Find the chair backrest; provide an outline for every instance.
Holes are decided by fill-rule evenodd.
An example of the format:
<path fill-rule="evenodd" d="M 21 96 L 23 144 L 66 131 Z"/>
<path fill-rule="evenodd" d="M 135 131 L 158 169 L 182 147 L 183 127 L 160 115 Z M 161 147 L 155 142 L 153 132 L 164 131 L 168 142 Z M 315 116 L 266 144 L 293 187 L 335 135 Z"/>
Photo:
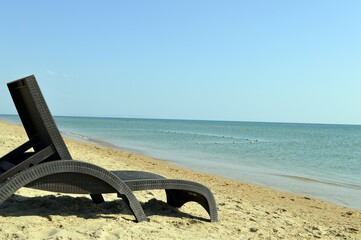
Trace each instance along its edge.
<path fill-rule="evenodd" d="M 6 155 L 0 159 L 0 183 L 20 171 L 32 166 L 46 161 L 61 160 L 72 160 L 71 156 L 57 127 L 34 76 L 33 75 L 8 83 L 8 87 L 19 115 L 29 139 L 29 141 Z M 33 147 L 33 152 L 27 151 Z"/>
<path fill-rule="evenodd" d="M 53 159 L 65 159 L 70 160 L 71 156 L 58 129 L 47 105 L 41 91 L 35 78 L 33 75 L 8 83 L 8 87 L 12 97 L 21 120 L 29 138 L 31 140 L 35 143 L 33 147 L 36 152 L 52 144 L 54 146 L 56 153 Z"/>

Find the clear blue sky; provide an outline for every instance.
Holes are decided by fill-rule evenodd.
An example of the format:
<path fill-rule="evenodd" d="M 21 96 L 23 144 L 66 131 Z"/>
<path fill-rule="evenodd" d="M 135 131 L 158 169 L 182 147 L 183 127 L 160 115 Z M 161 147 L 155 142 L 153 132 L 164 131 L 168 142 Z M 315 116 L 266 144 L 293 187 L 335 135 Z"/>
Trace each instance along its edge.
<path fill-rule="evenodd" d="M 100 116 L 257 121 L 332 123 L 361 124 L 361 1 L 320 0 L 286 1 L 226 1 L 197 0 L 185 1 L 68 1 L 19 1 L 15 0 L 0 2 L 0 113 L 11 114 L 16 112 L 6 88 L 7 82 L 32 74 L 36 76 L 53 115 Z"/>

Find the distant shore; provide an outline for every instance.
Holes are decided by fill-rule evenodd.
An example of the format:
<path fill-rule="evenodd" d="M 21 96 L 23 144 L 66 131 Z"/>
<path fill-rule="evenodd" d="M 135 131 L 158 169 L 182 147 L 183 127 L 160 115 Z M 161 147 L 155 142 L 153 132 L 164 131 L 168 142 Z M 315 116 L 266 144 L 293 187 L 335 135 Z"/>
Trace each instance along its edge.
<path fill-rule="evenodd" d="M 163 191 L 150 191 L 136 192 L 137 198 L 141 201 L 150 222 L 135 224 L 134 219 L 122 202 L 112 195 L 106 196 L 107 203 L 99 205 L 93 205 L 87 195 L 68 195 L 46 192 L 23 188 L 0 206 L 0 239 L 157 239 L 187 239 L 191 238 L 198 239 L 305 239 L 361 239 L 361 211 L 345 208 L 323 201 L 299 195 L 281 192 L 263 187 L 239 182 L 216 176 L 201 173 L 147 157 L 114 149 L 66 139 L 66 143 L 74 159 L 86 161 L 113 170 L 140 170 L 154 172 L 170 178 L 186 179 L 202 183 L 211 189 L 217 200 L 220 221 L 216 223 L 207 222 L 208 216 L 206 212 L 195 203 L 186 204 L 179 212 L 164 205 L 165 197 Z M 0 121 L 0 155 L 2 156 L 27 140 L 22 127 Z"/>

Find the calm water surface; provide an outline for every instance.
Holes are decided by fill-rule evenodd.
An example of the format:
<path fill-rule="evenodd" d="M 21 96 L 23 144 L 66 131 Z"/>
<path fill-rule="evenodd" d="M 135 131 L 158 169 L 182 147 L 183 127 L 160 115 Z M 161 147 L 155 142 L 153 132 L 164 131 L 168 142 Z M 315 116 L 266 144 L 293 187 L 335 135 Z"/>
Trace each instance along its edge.
<path fill-rule="evenodd" d="M 238 122 L 206 121 L 137 119 L 108 118 L 65 117 L 54 117 L 63 135 L 85 141 L 110 144 L 115 147 L 169 161 L 176 164 L 204 172 L 224 176 L 238 180 L 259 184 L 273 188 L 328 200 L 343 206 L 361 209 L 361 126 L 343 125 L 270 123 Z M 17 116 L 0 115 L 0 118 L 16 123 L 20 123 Z"/>

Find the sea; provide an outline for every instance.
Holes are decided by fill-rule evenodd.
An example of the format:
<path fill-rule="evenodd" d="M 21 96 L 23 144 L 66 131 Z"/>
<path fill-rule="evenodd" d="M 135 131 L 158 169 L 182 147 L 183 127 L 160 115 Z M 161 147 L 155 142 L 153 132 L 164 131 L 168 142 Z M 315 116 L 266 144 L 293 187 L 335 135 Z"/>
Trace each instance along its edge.
<path fill-rule="evenodd" d="M 342 125 L 287 123 L 247 122 L 184 120 L 148 119 L 89 117 L 62 117 L 58 116 L 55 120 L 61 132 L 65 137 L 124 150 L 129 152 L 142 154 L 174 164 L 210 174 L 222 176 L 243 182 L 256 184 L 283 191 L 296 193 L 332 202 L 345 207 L 361 210 L 361 125 Z M 0 119 L 17 124 L 21 124 L 19 117 L 15 115 L 0 115 Z"/>

